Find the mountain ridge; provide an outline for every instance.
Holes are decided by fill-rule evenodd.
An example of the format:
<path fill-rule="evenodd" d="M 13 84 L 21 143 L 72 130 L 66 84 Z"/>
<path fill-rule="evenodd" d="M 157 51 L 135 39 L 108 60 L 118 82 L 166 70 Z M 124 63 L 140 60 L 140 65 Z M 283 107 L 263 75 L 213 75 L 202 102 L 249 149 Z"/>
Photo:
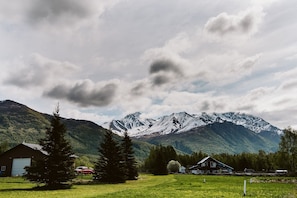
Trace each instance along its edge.
<path fill-rule="evenodd" d="M 172 133 L 179 133 L 186 132 L 194 128 L 204 126 L 218 122 L 219 123 L 225 122 L 225 121 L 240 125 L 256 133 L 259 133 L 263 131 L 268 131 L 275 132 L 281 135 L 282 131 L 281 130 L 267 122 L 264 119 L 248 114 L 236 112 L 218 113 L 214 113 L 208 114 L 204 112 L 197 114 L 189 114 L 186 112 L 173 113 L 169 115 L 162 116 L 157 119 L 147 118 L 141 118 L 141 112 L 135 112 L 137 113 L 130 114 L 119 120 L 113 120 L 109 122 L 103 124 L 102 127 L 112 130 L 115 133 L 121 136 L 126 130 L 130 136 L 134 137 L 138 137 L 150 135 L 166 135 Z"/>
<path fill-rule="evenodd" d="M 52 115 L 41 113 L 32 109 L 27 106 L 11 100 L 0 101 L 0 141 L 9 143 L 9 148 L 23 142 L 34 143 L 38 143 L 39 139 L 44 138 L 45 134 L 46 128 L 50 126 L 50 120 Z M 78 155 L 87 155 L 93 158 L 98 155 L 98 148 L 100 143 L 104 138 L 105 129 L 93 122 L 86 120 L 69 119 L 61 117 L 61 121 L 65 124 L 67 130 L 66 137 L 69 140 L 74 152 Z M 143 160 L 147 156 L 149 151 L 152 146 L 148 143 L 135 140 L 133 144 L 135 154 L 139 160 Z M 115 134 L 114 136 L 116 140 L 120 141 L 122 138 Z"/>

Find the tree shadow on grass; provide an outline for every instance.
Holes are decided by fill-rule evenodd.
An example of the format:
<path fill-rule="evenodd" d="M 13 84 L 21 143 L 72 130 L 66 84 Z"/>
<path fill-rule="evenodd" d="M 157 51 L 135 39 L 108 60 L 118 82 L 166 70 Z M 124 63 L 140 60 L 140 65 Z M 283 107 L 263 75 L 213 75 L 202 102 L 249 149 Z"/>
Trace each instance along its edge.
<path fill-rule="evenodd" d="M 11 188 L 7 189 L 0 189 L 0 192 L 5 192 L 20 191 L 37 191 L 35 189 L 31 188 Z"/>
<path fill-rule="evenodd" d="M 4 192 L 19 191 L 41 191 L 58 190 L 68 190 L 72 188 L 72 185 L 67 184 L 67 185 L 48 187 L 49 186 L 37 186 L 30 188 L 12 188 L 4 189 L 0 189 L 0 192 Z"/>

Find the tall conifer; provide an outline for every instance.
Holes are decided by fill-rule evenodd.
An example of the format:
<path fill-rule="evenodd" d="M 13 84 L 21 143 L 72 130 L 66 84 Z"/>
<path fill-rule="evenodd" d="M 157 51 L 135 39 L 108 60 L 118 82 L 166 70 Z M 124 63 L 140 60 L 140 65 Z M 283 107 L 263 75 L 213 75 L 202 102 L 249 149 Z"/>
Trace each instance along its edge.
<path fill-rule="evenodd" d="M 112 133 L 111 131 L 107 131 L 104 138 L 103 142 L 100 144 L 99 153 L 99 158 L 96 164 L 95 165 L 95 170 L 96 174 L 95 179 L 101 182 L 110 183 L 120 183 L 125 182 L 124 167 L 123 159 L 121 153 L 120 147 L 117 142 L 113 139 Z"/>
<path fill-rule="evenodd" d="M 124 137 L 122 141 L 121 148 L 122 146 L 123 160 L 124 162 L 125 176 L 127 180 L 133 180 L 137 179 L 138 175 L 138 173 L 136 165 L 136 161 L 134 156 L 134 152 L 132 146 L 133 146 L 131 138 L 129 137 L 127 132 L 125 132 Z"/>
<path fill-rule="evenodd" d="M 73 162 L 74 162 L 72 149 L 70 143 L 65 139 L 66 129 L 65 125 L 61 121 L 59 114 L 59 106 L 53 114 L 51 121 L 51 126 L 47 129 L 45 138 L 41 139 L 40 142 L 42 149 L 46 154 L 43 160 L 37 161 L 33 163 L 31 167 L 26 168 L 27 173 L 25 174 L 25 178 L 31 181 L 40 183 L 44 183 L 47 188 L 52 189 L 64 188 L 65 186 L 69 186 L 69 182 L 75 177 L 74 172 Z"/>

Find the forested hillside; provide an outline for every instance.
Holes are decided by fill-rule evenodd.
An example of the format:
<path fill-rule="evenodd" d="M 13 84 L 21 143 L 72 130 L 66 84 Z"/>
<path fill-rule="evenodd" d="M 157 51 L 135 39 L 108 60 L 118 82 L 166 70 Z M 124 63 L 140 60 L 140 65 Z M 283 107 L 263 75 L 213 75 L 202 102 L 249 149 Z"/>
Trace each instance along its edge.
<path fill-rule="evenodd" d="M 12 147 L 24 141 L 30 143 L 38 143 L 39 139 L 44 137 L 46 128 L 50 126 L 50 122 L 49 122 L 51 115 L 40 113 L 24 105 L 8 100 L 7 100 L 0 103 L 0 140 L 7 143 L 8 147 Z M 104 136 L 106 129 L 92 122 L 84 120 L 66 119 L 62 117 L 62 122 L 64 122 L 67 128 L 67 138 L 69 139 L 74 151 L 78 155 L 88 155 L 94 157 L 98 155 L 98 147 Z M 147 155 L 151 146 L 150 144 L 138 141 L 134 141 L 134 148 L 135 154 L 139 160 L 144 159 Z M 114 135 L 117 140 L 121 140 L 121 137 Z"/>

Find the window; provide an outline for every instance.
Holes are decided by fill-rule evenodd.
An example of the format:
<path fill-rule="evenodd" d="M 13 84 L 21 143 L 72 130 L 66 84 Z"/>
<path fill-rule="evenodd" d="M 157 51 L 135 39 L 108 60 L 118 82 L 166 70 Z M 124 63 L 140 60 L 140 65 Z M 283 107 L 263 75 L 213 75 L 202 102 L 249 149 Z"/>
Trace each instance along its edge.
<path fill-rule="evenodd" d="M 216 162 L 211 161 L 210 163 L 210 167 L 213 168 L 217 167 L 216 166 Z"/>
<path fill-rule="evenodd" d="M 2 172 L 6 171 L 6 166 L 1 166 L 1 171 L 4 171 Z"/>

